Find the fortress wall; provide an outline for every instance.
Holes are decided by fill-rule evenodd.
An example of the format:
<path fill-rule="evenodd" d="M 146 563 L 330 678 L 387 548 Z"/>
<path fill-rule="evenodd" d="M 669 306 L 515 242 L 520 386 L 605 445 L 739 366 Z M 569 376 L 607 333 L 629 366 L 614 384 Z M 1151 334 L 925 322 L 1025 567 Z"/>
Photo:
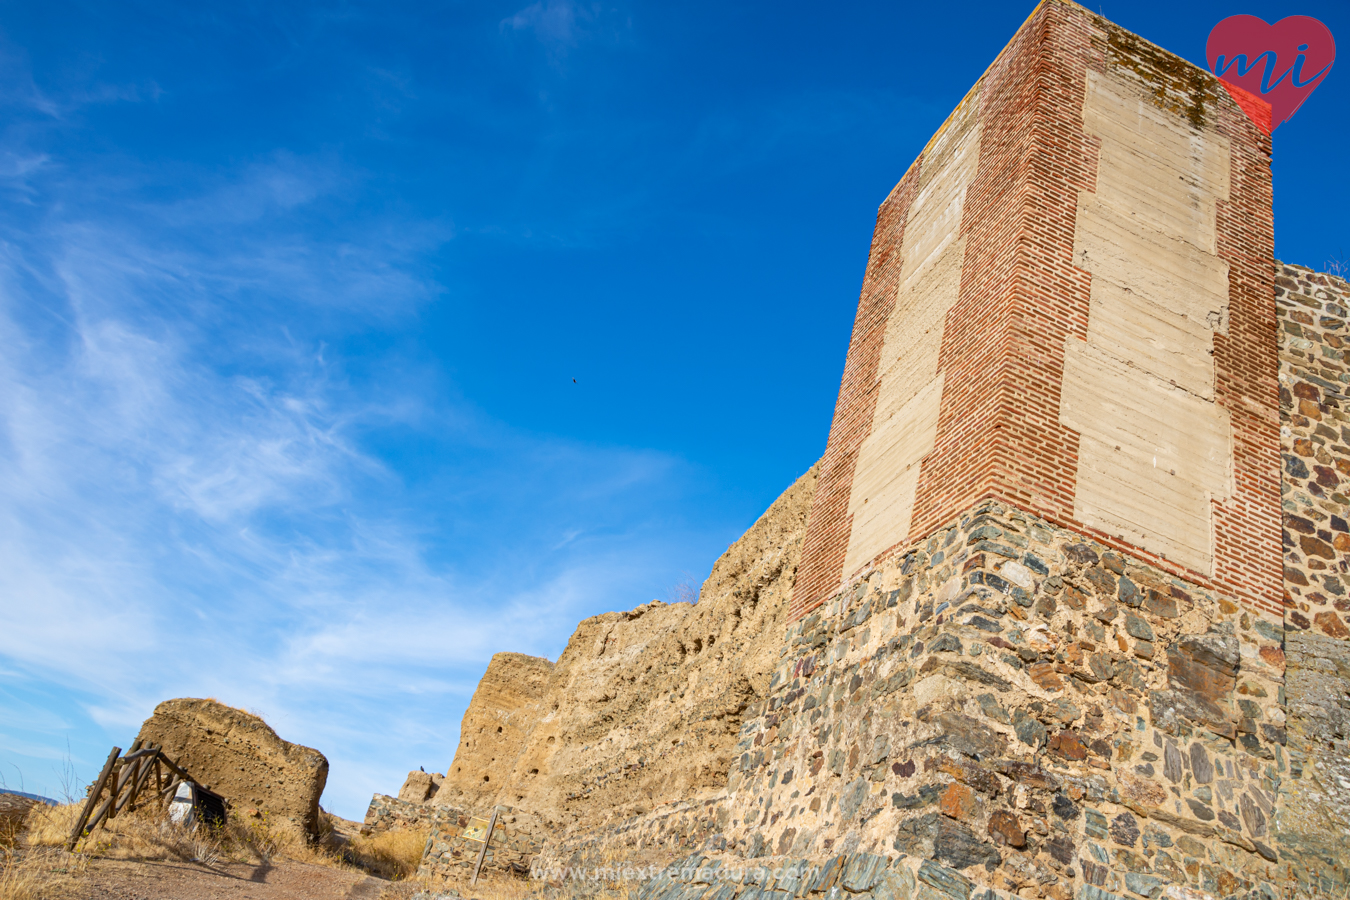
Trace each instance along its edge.
<path fill-rule="evenodd" d="M 559 662 L 519 761 L 538 751 L 540 779 L 508 778 L 517 800 L 554 826 L 534 868 L 684 866 L 645 884 L 638 900 L 938 900 L 1345 897 L 1350 819 L 1350 496 L 1350 432 L 1343 432 L 1344 333 L 1350 294 L 1344 281 L 1274 262 L 1268 142 L 1209 75 L 1065 0 L 1044 0 L 881 206 L 826 454 L 805 488 L 795 485 L 719 563 L 694 609 L 635 610 L 585 621 Z"/>
<path fill-rule="evenodd" d="M 703 796 L 723 789 L 745 711 L 768 694 L 770 674 L 783 653 L 782 638 L 806 520 L 817 480 L 814 467 L 793 484 L 715 564 L 696 604 L 651 602 L 629 611 L 603 614 L 582 621 L 556 663 L 512 653 L 495 655 L 463 719 L 460 741 L 449 773 L 430 805 L 451 805 L 479 813 L 500 805 L 535 813 L 545 825 L 562 827 L 581 820 L 591 827 L 653 809 L 666 802 Z"/>
<path fill-rule="evenodd" d="M 789 627 L 787 652 L 765 705 L 746 718 L 725 794 L 694 803 L 672 804 L 600 829 L 578 828 L 549 844 L 537 865 L 592 864 L 620 857 L 639 865 L 707 863 L 774 889 L 772 871 L 803 861 L 835 878 L 789 888 L 806 897 L 891 890 L 892 896 L 1019 897 L 1149 897 L 1182 885 L 1197 897 L 1335 897 L 1346 892 L 1350 781 L 1350 500 L 1341 484 L 1350 474 L 1350 435 L 1344 403 L 1350 286 L 1338 278 L 1283 264 L 1271 292 L 1278 302 L 1283 487 L 1285 622 L 1253 613 L 1222 592 L 1179 577 L 1015 507 L 990 502 L 882 562 L 841 596 Z M 1156 320 L 1136 341 L 1122 333 L 1107 352 L 1136 348 L 1135 364 L 1148 375 L 1194 361 L 1198 354 L 1166 354 L 1176 341 L 1218 341 L 1196 318 L 1171 328 Z M 654 900 L 703 890 L 693 876 L 661 879 L 646 895 Z M 1204 371 L 1168 373 L 1198 401 L 1206 396 Z M 1123 320 L 1105 308 L 1104 334 Z"/>
<path fill-rule="evenodd" d="M 493 802 L 500 791 L 502 774 L 515 768 L 530 733 L 543 714 L 544 696 L 553 674 L 553 664 L 547 659 L 507 652 L 494 654 L 461 721 L 460 740 L 454 758 L 436 795 L 441 804 L 464 805 L 473 808 Z M 492 776 L 497 775 L 498 784 L 492 784 Z"/>
<path fill-rule="evenodd" d="M 1278 438 L 1269 143 L 1211 76 L 1074 4 L 1045 0 L 932 140 L 881 209 L 793 602 L 793 616 L 805 615 L 900 549 L 910 546 L 984 497 L 998 497 L 1171 573 L 1221 591 L 1272 618 L 1281 616 L 1279 563 L 1276 557 Z"/>
<path fill-rule="evenodd" d="M 1270 821 L 1285 773 L 1282 628 L 1202 586 L 1187 582 L 1016 508 L 987 500 L 916 548 L 880 567 L 846 596 L 795 624 L 773 697 L 742 733 L 740 765 L 729 780 L 727 842 L 751 855 L 815 859 L 856 851 L 934 861 L 972 882 L 1025 896 L 1076 897 L 1084 886 L 1123 893 L 1133 884 L 1179 884 L 1224 897 L 1282 880 Z"/>
<path fill-rule="evenodd" d="M 1290 265 L 1279 266 L 1274 289 L 1280 318 L 1280 391 L 1283 453 L 1283 534 L 1285 599 L 1289 776 L 1282 784 L 1275 824 L 1287 853 L 1304 881 L 1331 894 L 1350 883 L 1346 836 L 1350 834 L 1350 626 L 1350 490 L 1350 414 L 1346 394 L 1350 378 L 1344 354 L 1350 340 L 1345 327 L 1350 313 L 1350 286 L 1341 278 Z"/>
<path fill-rule="evenodd" d="M 840 869 L 867 860 L 920 893 L 940 881 L 955 898 L 1155 896 L 1167 885 L 1185 886 L 1215 897 L 1279 894 L 1290 881 L 1273 827 L 1278 792 L 1290 766 L 1284 743 L 1282 628 L 1205 588 L 1175 577 L 1012 506 L 986 500 L 933 536 L 881 566 L 842 598 L 789 626 L 787 653 L 775 671 L 770 696 L 747 715 L 724 795 L 694 804 L 678 804 L 599 829 L 579 825 L 548 846 L 536 866 L 583 865 L 620 858 L 638 865 L 664 864 L 694 851 L 731 869 L 749 860 L 775 868 L 801 862 Z M 656 896 L 683 896 L 675 881 Z"/>
<path fill-rule="evenodd" d="M 1350 639 L 1350 495 L 1350 369 L 1345 361 L 1350 338 L 1346 325 L 1350 312 L 1350 284 L 1337 277 L 1282 263 L 1276 280 L 1275 293 L 1280 321 L 1280 362 L 1279 385 L 1282 420 L 1283 470 L 1283 542 L 1287 624 L 1292 628 L 1313 631 L 1338 640 Z"/>

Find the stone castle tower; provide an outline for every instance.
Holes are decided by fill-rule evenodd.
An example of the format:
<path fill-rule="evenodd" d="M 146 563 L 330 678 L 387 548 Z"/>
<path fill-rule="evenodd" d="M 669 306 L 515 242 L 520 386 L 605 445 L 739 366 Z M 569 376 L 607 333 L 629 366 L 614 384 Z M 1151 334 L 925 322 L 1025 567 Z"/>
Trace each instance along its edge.
<path fill-rule="evenodd" d="M 882 559 L 936 532 L 988 497 L 997 499 L 1167 572 L 1239 598 L 1257 614 L 1281 617 L 1279 438 L 1270 143 L 1209 74 L 1081 10 L 1055 4 L 1039 9 L 957 108 L 881 206 L 828 448 L 824 457 L 793 607 L 800 616 Z"/>

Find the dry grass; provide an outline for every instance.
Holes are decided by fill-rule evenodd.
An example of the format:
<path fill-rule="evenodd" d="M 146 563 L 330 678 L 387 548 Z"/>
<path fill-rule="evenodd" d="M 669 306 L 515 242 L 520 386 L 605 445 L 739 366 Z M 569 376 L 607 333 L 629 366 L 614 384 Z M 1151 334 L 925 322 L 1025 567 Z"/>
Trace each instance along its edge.
<path fill-rule="evenodd" d="M 233 819 L 224 828 L 186 827 L 170 822 L 158 808 L 151 806 L 122 814 L 106 821 L 85 838 L 76 849 L 88 856 L 115 859 L 204 861 L 227 860 L 259 864 L 280 858 L 343 867 L 341 853 L 327 841 L 311 842 L 294 829 L 274 827 L 267 817 Z M 80 811 L 80 803 L 35 809 L 30 815 L 24 842 L 28 847 L 63 847 Z"/>
<path fill-rule="evenodd" d="M 71 895 L 84 869 L 84 860 L 59 850 L 40 849 L 36 850 L 0 850 L 0 900 L 60 900 Z"/>
<path fill-rule="evenodd" d="M 393 880 L 407 880 L 415 877 L 429 834 L 429 829 L 397 830 L 365 836 L 359 835 L 352 838 L 346 848 L 346 856 L 357 865 L 378 876 Z"/>
<path fill-rule="evenodd" d="M 294 829 L 274 826 L 268 816 L 232 818 L 224 828 L 186 828 L 172 823 L 154 806 L 119 815 L 89 834 L 77 849 L 87 856 L 114 859 L 247 862 L 255 865 L 282 859 L 345 869 L 358 868 L 391 880 L 410 880 L 415 874 L 429 833 L 425 830 L 396 831 L 374 835 L 342 837 L 328 813 L 321 813 L 319 839 L 313 842 Z M 81 809 L 80 803 L 33 809 L 23 843 L 32 848 L 62 848 Z"/>
<path fill-rule="evenodd" d="M 536 900 L 541 896 L 543 884 L 529 879 L 510 877 L 500 873 L 492 872 L 481 875 L 476 885 L 470 885 L 467 877 L 462 879 L 440 880 L 422 885 L 422 890 L 412 897 L 434 898 L 440 896 L 450 896 L 448 892 L 453 891 L 461 897 L 476 900 Z"/>
<path fill-rule="evenodd" d="M 89 835 L 77 849 L 87 856 L 115 859 L 141 859 L 214 860 L 222 856 L 220 842 L 206 830 L 183 828 L 148 810 L 138 810 L 124 813 L 109 821 Z M 63 848 L 80 811 L 82 804 L 67 804 L 54 807 L 35 807 L 28 817 L 28 830 L 23 842 L 30 848 Z"/>

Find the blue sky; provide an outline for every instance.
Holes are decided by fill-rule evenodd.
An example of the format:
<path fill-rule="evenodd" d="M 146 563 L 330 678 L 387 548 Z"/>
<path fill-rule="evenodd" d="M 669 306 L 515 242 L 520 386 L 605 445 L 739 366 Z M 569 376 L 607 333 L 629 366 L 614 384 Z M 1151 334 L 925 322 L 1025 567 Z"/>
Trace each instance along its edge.
<path fill-rule="evenodd" d="M 0 778 L 51 796 L 92 777 L 111 743 L 126 744 L 160 699 L 205 695 L 262 713 L 283 737 L 319 748 L 332 762 L 325 807 L 359 819 L 372 791 L 394 792 L 409 768 L 446 769 L 457 743 L 459 720 L 491 653 L 508 649 L 556 658 L 579 618 L 680 594 L 824 448 L 877 205 L 1033 4 L 948 5 L 586 2 L 85 4 L 0 2 Z M 1277 253 L 1313 267 L 1349 257 L 1344 74 L 1336 70 L 1276 137 Z M 1334 4 L 1100 3 L 1106 16 L 1201 64 L 1208 28 L 1229 13 L 1313 14 L 1348 35 L 1350 18 Z"/>

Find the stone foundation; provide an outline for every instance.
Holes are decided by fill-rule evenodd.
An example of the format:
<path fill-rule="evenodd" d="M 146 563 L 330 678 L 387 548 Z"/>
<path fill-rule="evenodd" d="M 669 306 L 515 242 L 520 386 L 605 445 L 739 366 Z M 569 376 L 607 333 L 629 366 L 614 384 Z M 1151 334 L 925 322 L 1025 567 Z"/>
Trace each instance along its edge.
<path fill-rule="evenodd" d="M 363 834 L 395 830 L 429 829 L 429 833 L 417 874 L 418 878 L 431 882 L 467 882 L 472 874 L 481 843 L 462 837 L 472 817 L 490 820 L 492 809 L 477 813 L 445 804 L 422 803 L 376 794 L 372 799 L 362 827 Z M 497 820 L 482 867 L 482 872 L 494 871 L 515 876 L 524 876 L 542 847 L 546 832 L 537 817 L 499 805 Z"/>
<path fill-rule="evenodd" d="M 1167 887 L 1185 887 L 1214 897 L 1291 896 L 1297 874 L 1272 823 L 1290 763 L 1285 744 L 1283 626 L 1227 600 L 1005 504 L 987 500 L 910 551 L 891 557 L 790 630 L 768 699 L 747 713 L 726 795 L 566 836 L 542 853 L 539 866 L 663 865 L 686 854 L 690 844 L 729 865 L 739 858 L 769 865 L 883 857 L 918 879 L 921 870 L 947 887 L 915 887 L 964 900 L 984 896 L 1054 897 L 1160 896 Z"/>
<path fill-rule="evenodd" d="M 417 878 L 433 882 L 467 882 L 472 874 L 482 843 L 466 839 L 462 835 L 469 823 L 470 815 L 461 814 L 454 817 L 442 817 L 435 819 L 417 874 Z M 527 874 L 543 843 L 545 832 L 535 817 L 504 807 L 498 807 L 498 815 L 481 868 L 481 873 L 498 872 L 519 877 Z M 490 810 L 479 816 L 486 819 L 492 815 Z"/>
<path fill-rule="evenodd" d="M 1286 776 L 1282 624 L 1011 507 L 988 500 L 908 553 L 893 557 L 789 632 L 789 647 L 768 703 L 742 730 L 740 767 L 729 778 L 727 841 L 750 856 L 815 857 L 860 851 L 935 860 L 978 883 L 1030 897 L 1068 897 L 1087 887 L 1119 892 L 1135 885 L 1186 885 L 1228 897 L 1285 880 L 1269 825 L 1282 779 Z"/>

